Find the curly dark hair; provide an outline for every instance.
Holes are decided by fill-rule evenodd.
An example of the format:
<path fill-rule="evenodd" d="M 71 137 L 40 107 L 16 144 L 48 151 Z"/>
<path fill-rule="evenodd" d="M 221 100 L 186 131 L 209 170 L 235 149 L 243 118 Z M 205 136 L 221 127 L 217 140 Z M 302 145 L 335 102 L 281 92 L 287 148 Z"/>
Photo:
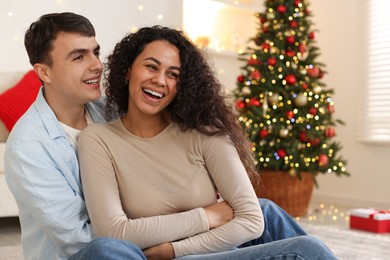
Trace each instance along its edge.
<path fill-rule="evenodd" d="M 95 37 L 95 31 L 93 26 L 89 20 L 85 17 L 71 12 L 65 12 L 61 13 L 51 13 L 43 15 L 36 21 L 32 23 L 27 31 L 26 30 L 24 41 L 25 47 L 29 57 L 30 64 L 33 65 L 37 63 L 43 63 L 52 66 L 52 59 L 50 54 L 53 48 L 53 41 L 57 38 L 58 33 L 62 32 L 77 33 L 84 36 L 91 37 Z"/>
<path fill-rule="evenodd" d="M 252 151 L 244 131 L 238 122 L 231 105 L 227 102 L 224 90 L 209 64 L 204 53 L 192 43 L 183 31 L 161 26 L 153 26 L 139 29 L 136 33 L 127 34 L 115 47 L 112 53 L 108 57 L 104 74 L 107 100 L 107 113 L 114 113 L 125 114 L 128 108 L 129 96 L 128 82 L 126 76 L 135 59 L 144 49 L 146 45 L 157 40 L 165 40 L 178 48 L 181 65 L 181 71 L 176 95 L 167 108 L 170 113 L 172 121 L 176 122 L 182 130 L 195 129 L 206 135 L 225 135 L 229 136 L 237 150 L 242 161 L 250 177 L 254 177 L 256 172 Z"/>

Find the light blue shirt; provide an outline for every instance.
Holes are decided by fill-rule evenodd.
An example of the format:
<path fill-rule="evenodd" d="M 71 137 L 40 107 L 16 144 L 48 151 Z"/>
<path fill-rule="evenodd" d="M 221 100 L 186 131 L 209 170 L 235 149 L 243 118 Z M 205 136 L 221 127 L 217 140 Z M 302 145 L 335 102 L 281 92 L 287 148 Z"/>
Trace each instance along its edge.
<path fill-rule="evenodd" d="M 28 110 L 17 122 L 7 140 L 5 152 L 5 175 L 6 181 L 18 204 L 20 221 L 22 230 L 22 243 L 25 259 L 66 259 L 81 249 L 93 238 L 94 234 L 85 205 L 79 173 L 79 167 L 76 149 L 68 139 L 64 130 L 43 95 L 43 88 L 41 88 L 36 100 Z M 86 108 L 94 122 L 105 122 L 103 102 L 86 104 Z"/>

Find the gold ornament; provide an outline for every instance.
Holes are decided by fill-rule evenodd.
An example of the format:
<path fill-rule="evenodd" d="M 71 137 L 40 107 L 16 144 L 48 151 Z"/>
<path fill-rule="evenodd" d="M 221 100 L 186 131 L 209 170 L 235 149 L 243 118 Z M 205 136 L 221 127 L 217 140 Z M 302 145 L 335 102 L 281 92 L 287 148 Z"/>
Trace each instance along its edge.
<path fill-rule="evenodd" d="M 284 138 L 284 137 L 288 137 L 287 136 L 289 132 L 290 131 L 286 128 L 282 128 L 281 130 L 280 128 L 279 135 Z"/>
<path fill-rule="evenodd" d="M 271 105 L 275 105 L 279 100 L 279 95 L 278 93 L 274 93 L 268 97 L 268 100 Z"/>
<path fill-rule="evenodd" d="M 268 98 L 268 92 L 266 92 L 264 97 L 264 101 L 262 106 L 263 112 L 263 116 L 266 116 L 268 107 L 267 96 Z"/>
<path fill-rule="evenodd" d="M 302 94 L 304 93 L 299 93 L 301 94 L 298 94 L 294 101 L 294 102 L 297 106 L 302 107 L 306 105 L 308 101 L 306 95 Z"/>
<path fill-rule="evenodd" d="M 251 89 L 249 87 L 245 86 L 244 86 L 241 91 L 242 95 L 250 95 L 251 93 Z"/>
<path fill-rule="evenodd" d="M 315 86 L 313 89 L 313 93 L 318 94 L 321 92 L 322 88 L 319 86 Z"/>
<path fill-rule="evenodd" d="M 275 17 L 274 13 L 267 13 L 266 16 L 267 20 L 273 20 Z"/>

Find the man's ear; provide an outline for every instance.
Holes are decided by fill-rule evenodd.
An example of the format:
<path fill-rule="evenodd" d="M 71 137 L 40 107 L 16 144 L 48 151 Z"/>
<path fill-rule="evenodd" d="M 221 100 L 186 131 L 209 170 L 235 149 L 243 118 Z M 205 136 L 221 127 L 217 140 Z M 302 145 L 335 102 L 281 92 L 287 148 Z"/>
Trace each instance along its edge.
<path fill-rule="evenodd" d="M 50 83 L 51 81 L 49 75 L 49 71 L 48 73 L 49 68 L 46 64 L 36 63 L 33 67 L 35 72 L 40 79 L 43 83 Z"/>

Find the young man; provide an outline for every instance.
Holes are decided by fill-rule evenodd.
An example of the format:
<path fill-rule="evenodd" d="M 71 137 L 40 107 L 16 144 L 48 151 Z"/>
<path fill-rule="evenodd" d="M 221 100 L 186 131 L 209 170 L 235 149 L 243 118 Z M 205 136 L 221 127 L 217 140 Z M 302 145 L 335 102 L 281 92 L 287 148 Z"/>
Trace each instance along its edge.
<path fill-rule="evenodd" d="M 25 45 L 32 65 L 43 84 L 35 102 L 17 123 L 8 138 L 5 155 L 5 174 L 7 183 L 17 202 L 22 231 L 22 243 L 25 259 L 145 259 L 139 248 L 128 242 L 104 238 L 96 239 L 86 209 L 80 180 L 77 153 L 77 136 L 89 123 L 106 121 L 103 103 L 99 101 L 100 95 L 100 81 L 102 70 L 102 65 L 99 59 L 99 46 L 96 41 L 94 28 L 85 17 L 72 13 L 56 13 L 44 15 L 31 25 L 25 36 Z M 265 200 L 260 200 L 266 224 L 261 240 L 267 242 L 306 234 L 303 230 L 282 210 L 273 203 Z M 218 203 L 204 209 L 204 214 L 193 221 L 202 222 L 206 228 L 213 228 L 229 221 L 233 216 L 231 209 L 226 203 Z"/>
<path fill-rule="evenodd" d="M 25 259 L 145 259 L 141 250 L 130 242 L 103 238 L 91 241 L 94 236 L 84 202 L 79 175 L 76 140 L 78 134 L 90 122 L 104 122 L 102 106 L 92 102 L 100 98 L 100 81 L 102 70 L 102 65 L 99 59 L 99 46 L 95 38 L 94 26 L 85 17 L 71 13 L 44 15 L 30 26 L 25 35 L 25 45 L 30 61 L 43 84 L 35 102 L 14 127 L 7 141 L 5 157 L 5 172 L 7 183 L 17 202 L 22 232 L 22 243 Z"/>

